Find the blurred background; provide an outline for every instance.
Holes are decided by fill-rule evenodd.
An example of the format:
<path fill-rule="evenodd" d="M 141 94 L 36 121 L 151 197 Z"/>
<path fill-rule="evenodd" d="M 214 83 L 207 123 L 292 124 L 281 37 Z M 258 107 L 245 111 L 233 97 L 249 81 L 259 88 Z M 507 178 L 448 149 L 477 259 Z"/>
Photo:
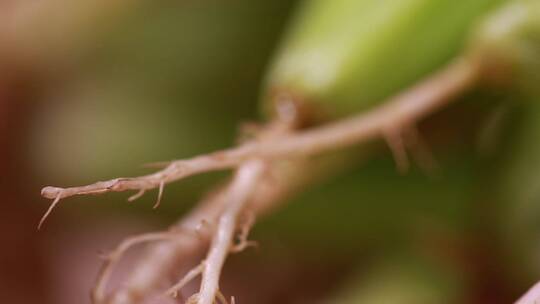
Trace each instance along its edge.
<path fill-rule="evenodd" d="M 296 2 L 288 0 L 260 1 L 239 0 L 171 1 L 79 1 L 57 0 L 27 1 L 0 1 L 0 187 L 2 219 L 0 223 L 0 301 L 4 303 L 85 304 L 100 263 L 98 252 L 108 250 L 128 235 L 164 229 L 192 207 L 208 188 L 225 178 L 229 173 L 210 173 L 167 186 L 160 209 L 151 209 L 155 197 L 150 194 L 129 205 L 125 193 L 67 199 L 61 203 L 40 232 L 35 229 L 49 202 L 39 196 L 41 187 L 79 185 L 121 176 L 140 175 L 151 171 L 141 166 L 146 163 L 188 157 L 233 145 L 240 122 L 260 120 L 258 103 L 263 75 Z M 292 198 L 285 207 L 259 222 L 252 235 L 261 248 L 230 257 L 226 266 L 222 290 L 242 303 L 508 303 L 518 298 L 540 275 L 540 221 L 538 215 L 540 152 L 538 141 L 540 107 L 507 92 L 485 89 L 471 93 L 453 106 L 429 118 L 419 126 L 435 162 L 413 166 L 409 172 L 400 174 L 383 143 L 374 143 L 376 153 L 334 177 Z"/>

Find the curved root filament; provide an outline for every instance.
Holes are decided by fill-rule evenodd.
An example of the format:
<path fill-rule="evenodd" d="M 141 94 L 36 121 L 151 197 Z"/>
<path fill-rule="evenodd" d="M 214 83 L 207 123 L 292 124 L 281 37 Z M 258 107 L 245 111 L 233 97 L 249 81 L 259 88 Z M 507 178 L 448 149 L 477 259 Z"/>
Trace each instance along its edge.
<path fill-rule="evenodd" d="M 463 58 L 458 59 L 423 81 L 372 110 L 326 125 L 292 133 L 288 127 L 268 125 L 265 133 L 253 140 L 233 148 L 191 158 L 159 164 L 163 169 L 154 173 L 132 178 L 118 178 L 83 186 L 63 188 L 49 186 L 42 189 L 41 196 L 54 200 L 39 224 L 39 228 L 60 200 L 71 196 L 137 190 L 128 200 L 132 201 L 142 196 L 147 191 L 158 187 L 158 196 L 154 208 L 159 206 L 165 185 L 192 175 L 211 171 L 238 168 L 232 182 L 218 194 L 209 207 L 197 211 L 179 225 L 196 226 L 202 219 L 217 220 L 217 226 L 199 231 L 201 239 L 185 238 L 189 251 L 175 245 L 167 244 L 152 252 L 157 256 L 164 257 L 163 261 L 159 259 L 149 259 L 152 263 L 141 261 L 142 269 L 131 282 L 137 286 L 116 294 L 126 294 L 149 291 L 159 285 L 156 281 L 163 280 L 163 273 L 171 270 L 167 267 L 178 255 L 192 253 L 211 239 L 210 248 L 204 263 L 188 273 L 180 282 L 170 288 L 168 292 L 175 293 L 186 283 L 198 275 L 202 275 L 200 292 L 188 298 L 187 304 L 213 304 L 217 299 L 226 304 L 226 299 L 219 290 L 219 279 L 224 262 L 229 252 L 243 249 L 253 243 L 246 240 L 251 224 L 242 225 L 238 237 L 239 243 L 234 247 L 234 234 L 237 228 L 239 214 L 246 211 L 248 200 L 257 200 L 254 210 L 257 214 L 275 207 L 284 193 L 291 190 L 291 185 L 282 185 L 282 189 L 268 184 L 269 178 L 260 178 L 266 175 L 272 176 L 272 168 L 277 160 L 298 160 L 304 157 L 332 150 L 338 150 L 365 141 L 386 136 L 400 167 L 407 167 L 405 148 L 401 135 L 407 135 L 398 128 L 410 125 L 445 106 L 454 97 L 475 84 L 480 71 L 476 63 Z M 139 243 L 162 240 L 178 241 L 179 234 L 170 232 L 144 235 L 128 239 L 120 244 L 107 259 L 100 273 L 93 295 L 94 303 L 105 303 L 105 288 L 113 267 L 127 249 Z M 389 135 L 388 130 L 396 132 Z"/>
<path fill-rule="evenodd" d="M 205 266 L 205 262 L 203 261 L 198 265 L 187 273 L 179 282 L 168 289 L 165 293 L 165 295 L 170 296 L 174 298 L 176 298 L 180 292 L 181 289 L 188 283 L 194 279 L 203 272 L 203 270 Z"/>
<path fill-rule="evenodd" d="M 181 232 L 159 232 L 155 233 L 149 233 L 130 237 L 121 242 L 115 249 L 108 254 L 104 255 L 105 261 L 98 275 L 95 287 L 92 292 L 92 297 L 95 303 L 103 303 L 106 297 L 106 288 L 116 265 L 128 250 L 134 246 L 144 243 L 167 240 L 172 240 L 178 236 Z"/>

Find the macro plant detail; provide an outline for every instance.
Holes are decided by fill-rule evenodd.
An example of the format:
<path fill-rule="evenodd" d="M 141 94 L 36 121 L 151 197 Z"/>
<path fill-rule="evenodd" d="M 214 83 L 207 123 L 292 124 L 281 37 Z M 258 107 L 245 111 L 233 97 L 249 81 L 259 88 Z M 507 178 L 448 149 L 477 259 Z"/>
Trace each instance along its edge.
<path fill-rule="evenodd" d="M 406 172 L 409 165 L 408 153 L 429 168 L 431 155 L 424 146 L 419 125 L 425 119 L 460 101 L 460 97 L 478 88 L 498 88 L 534 103 L 537 96 L 540 67 L 540 2 L 535 0 L 492 0 L 456 1 L 404 0 L 394 1 L 306 0 L 298 8 L 283 36 L 282 42 L 266 73 L 260 103 L 265 122 L 251 125 L 240 131 L 241 138 L 237 146 L 189 158 L 152 164 L 159 169 L 153 173 L 136 177 L 122 177 L 81 186 L 69 187 L 46 186 L 40 194 L 53 202 L 39 223 L 39 228 L 55 208 L 65 199 L 74 196 L 135 191 L 127 200 L 134 201 L 151 191 L 158 192 L 154 209 L 166 198 L 166 186 L 187 177 L 214 171 L 233 170 L 229 180 L 211 190 L 195 208 L 166 231 L 149 233 L 127 238 L 106 256 L 91 297 L 95 304 L 143 303 L 149 296 L 182 299 L 191 304 L 233 303 L 240 302 L 220 290 L 221 273 L 228 256 L 256 245 L 248 236 L 257 219 L 284 205 L 289 197 L 343 170 L 354 159 L 353 146 L 384 140 L 395 159 L 397 170 Z M 145 243 L 152 243 L 132 268 L 123 285 L 110 290 L 109 282 L 115 267 L 130 248 Z M 163 288 L 174 260 L 191 259 L 204 249 L 207 255 L 182 277 L 175 278 L 175 283 Z M 198 292 L 183 297 L 182 288 L 200 275 L 201 281 Z M 529 304 L 531 295 L 526 295 L 518 304 Z"/>

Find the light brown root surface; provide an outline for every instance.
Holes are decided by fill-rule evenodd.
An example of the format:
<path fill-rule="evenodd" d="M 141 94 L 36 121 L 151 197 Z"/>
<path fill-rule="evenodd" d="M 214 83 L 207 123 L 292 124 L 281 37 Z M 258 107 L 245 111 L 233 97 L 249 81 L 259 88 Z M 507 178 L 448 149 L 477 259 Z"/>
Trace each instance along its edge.
<path fill-rule="evenodd" d="M 41 222 L 46 218 L 61 199 L 76 195 L 98 194 L 131 190 L 139 191 L 128 200 L 135 200 L 149 190 L 158 188 L 158 198 L 155 206 L 159 205 L 165 185 L 191 175 L 212 171 L 238 167 L 237 173 L 230 183 L 205 200 L 203 204 L 173 227 L 198 233 L 176 234 L 173 240 L 163 241 L 153 247 L 134 269 L 125 286 L 114 291 L 109 298 L 105 294 L 105 286 L 99 281 L 94 294 L 94 303 L 106 304 L 136 303 L 155 290 L 180 259 L 192 256 L 210 242 L 210 247 L 201 273 L 202 279 L 200 292 L 188 299 L 188 303 L 211 304 L 222 298 L 219 291 L 219 279 L 222 267 L 227 255 L 234 246 L 234 234 L 237 229 L 239 215 L 248 209 L 256 215 L 274 208 L 286 195 L 311 178 L 307 172 L 303 158 L 331 150 L 339 150 L 367 140 L 386 137 L 398 157 L 402 158 L 405 147 L 403 142 L 404 126 L 415 125 L 419 120 L 443 107 L 454 97 L 475 84 L 479 70 L 475 63 L 466 59 L 459 58 L 415 86 L 370 111 L 336 122 L 294 133 L 283 132 L 283 128 L 268 125 L 266 133 L 237 147 L 187 159 L 172 161 L 163 169 L 154 173 L 138 177 L 113 179 L 84 186 L 64 188 L 44 187 L 41 195 L 54 201 Z M 124 251 L 135 243 L 153 240 L 142 237 L 123 244 Z M 106 266 L 105 278 L 111 274 Z M 209 226 L 208 229 L 198 229 L 202 226 Z M 298 176 L 302 183 L 294 181 Z M 396 145 L 396 133 L 399 139 Z"/>
<path fill-rule="evenodd" d="M 107 286 L 115 266 L 129 249 L 134 246 L 145 243 L 167 240 L 175 240 L 181 232 L 171 231 L 169 232 L 165 232 L 149 233 L 127 238 L 123 241 L 110 253 L 104 256 L 105 261 L 98 275 L 96 284 L 92 292 L 92 298 L 95 303 L 102 303 L 105 298 Z"/>
<path fill-rule="evenodd" d="M 180 268 L 182 261 L 196 257 L 209 243 L 216 230 L 216 222 L 226 206 L 225 194 L 231 187 L 222 187 L 210 194 L 200 203 L 198 207 L 176 224 L 173 229 L 191 230 L 195 232 L 179 234 L 175 240 L 161 242 L 149 248 L 139 261 L 137 265 L 127 277 L 127 281 L 120 288 L 113 290 L 105 304 L 137 303 L 146 295 L 154 292 L 160 288 L 160 283 L 164 282 L 171 274 L 171 269 Z M 305 171 L 289 167 L 283 169 L 273 167 L 268 167 L 269 171 L 276 170 L 277 179 L 275 181 L 268 178 L 268 174 L 258 182 L 253 191 L 253 196 L 249 199 L 247 207 L 251 213 L 262 214 L 273 208 L 290 193 L 295 191 L 305 183 L 311 183 L 310 180 L 295 178 L 296 174 L 300 171 Z M 198 294 L 188 300 L 197 304 Z M 248 229 L 245 225 L 251 225 L 247 220 L 240 229 Z M 295 166 L 304 167 L 304 165 L 296 163 Z M 312 178 L 309 174 L 307 177 Z"/>
<path fill-rule="evenodd" d="M 234 233 L 236 229 L 238 216 L 244 210 L 250 196 L 253 192 L 256 185 L 264 170 L 265 163 L 260 160 L 249 160 L 239 168 L 227 193 L 227 206 L 223 213 L 219 218 L 217 229 L 213 237 L 211 245 L 205 263 L 204 271 L 203 269 L 201 288 L 199 294 L 199 304 L 212 304 L 215 300 L 217 292 L 219 289 L 219 280 L 222 268 L 233 242 Z"/>
<path fill-rule="evenodd" d="M 242 162 L 252 158 L 285 158 L 317 154 L 330 150 L 337 150 L 359 142 L 383 136 L 385 131 L 413 123 L 444 106 L 451 98 L 469 88 L 475 81 L 478 74 L 478 67 L 469 60 L 459 58 L 442 70 L 415 86 L 378 107 L 370 111 L 333 123 L 294 134 L 275 137 L 265 140 L 246 143 L 238 147 L 220 151 L 184 160 L 173 161 L 164 169 L 155 173 L 138 177 L 113 179 L 84 186 L 64 188 L 48 186 L 42 189 L 41 193 L 43 197 L 51 199 L 62 199 L 76 195 L 100 194 L 108 192 L 117 192 L 131 190 L 146 191 L 189 176 L 206 172 L 226 169 L 239 166 Z"/>
<path fill-rule="evenodd" d="M 203 272 L 203 271 L 205 267 L 205 261 L 202 261 L 201 263 L 187 273 L 179 282 L 168 289 L 165 293 L 166 296 L 168 296 L 176 298 L 180 292 L 181 289 L 188 283 L 194 279 Z"/>

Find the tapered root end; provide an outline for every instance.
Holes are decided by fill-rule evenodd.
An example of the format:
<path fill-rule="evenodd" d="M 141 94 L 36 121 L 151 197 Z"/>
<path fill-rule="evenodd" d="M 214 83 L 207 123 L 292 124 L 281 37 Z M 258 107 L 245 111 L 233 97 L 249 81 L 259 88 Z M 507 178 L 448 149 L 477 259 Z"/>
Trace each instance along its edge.
<path fill-rule="evenodd" d="M 41 189 L 41 196 L 48 199 L 55 199 L 62 190 L 62 188 L 48 186 Z"/>
<path fill-rule="evenodd" d="M 45 213 L 40 220 L 38 225 L 37 228 L 38 232 L 40 230 L 43 224 L 52 211 L 60 201 L 61 197 L 60 192 L 58 192 L 55 198 L 53 195 L 54 200 L 49 207 Z"/>

